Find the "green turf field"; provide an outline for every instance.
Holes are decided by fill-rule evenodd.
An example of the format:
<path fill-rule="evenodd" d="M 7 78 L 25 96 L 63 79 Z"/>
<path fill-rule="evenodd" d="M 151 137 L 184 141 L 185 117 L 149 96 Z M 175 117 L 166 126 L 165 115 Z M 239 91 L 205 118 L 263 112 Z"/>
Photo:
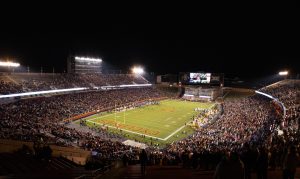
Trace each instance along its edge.
<path fill-rule="evenodd" d="M 198 107 L 201 108 L 207 108 L 211 107 L 214 103 L 206 103 L 192 102 L 177 100 L 166 100 L 162 101 L 161 100 L 159 105 L 150 105 L 129 110 L 118 112 L 108 113 L 104 113 L 98 114 L 85 118 L 87 122 L 90 126 L 101 126 L 104 124 L 108 126 L 112 130 L 119 131 L 120 129 L 125 133 L 130 134 L 127 136 L 138 136 L 145 135 L 145 137 L 152 138 L 163 141 L 167 141 L 176 135 L 177 136 L 180 131 L 186 128 L 185 124 L 190 121 L 192 116 L 196 113 L 194 109 Z"/>

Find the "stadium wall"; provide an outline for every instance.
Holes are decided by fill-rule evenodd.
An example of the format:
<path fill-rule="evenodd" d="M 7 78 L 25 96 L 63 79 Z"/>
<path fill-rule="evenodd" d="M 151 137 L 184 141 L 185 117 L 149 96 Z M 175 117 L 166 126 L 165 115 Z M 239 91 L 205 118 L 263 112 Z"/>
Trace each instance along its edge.
<path fill-rule="evenodd" d="M 80 165 L 85 165 L 85 164 L 87 160 L 90 156 L 91 155 L 90 151 L 87 151 L 82 149 L 70 147 L 63 147 L 54 145 L 50 145 L 50 147 L 52 150 L 52 156 L 55 157 L 63 157 L 68 159 Z M 12 153 L 16 152 L 21 149 L 24 145 L 34 152 L 33 143 L 34 142 L 29 142 L 14 140 L 0 139 L 0 153 Z"/>
<path fill-rule="evenodd" d="M 222 95 L 223 91 L 221 87 L 209 87 L 193 86 L 189 85 L 191 86 L 185 86 L 184 94 L 183 99 L 185 99 L 195 101 L 213 101 L 218 97 Z"/>

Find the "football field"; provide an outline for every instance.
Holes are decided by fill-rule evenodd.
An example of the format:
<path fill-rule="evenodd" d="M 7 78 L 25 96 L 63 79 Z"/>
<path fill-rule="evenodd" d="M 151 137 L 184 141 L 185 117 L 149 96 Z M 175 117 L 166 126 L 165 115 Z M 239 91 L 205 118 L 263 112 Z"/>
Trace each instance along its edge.
<path fill-rule="evenodd" d="M 178 100 L 162 100 L 159 104 L 149 105 L 132 109 L 125 110 L 118 112 L 102 113 L 90 116 L 86 118 L 87 123 L 91 126 L 106 126 L 109 128 L 136 135 L 145 135 L 145 137 L 154 138 L 159 140 L 166 141 L 184 128 L 188 122 L 192 121 L 192 118 L 196 113 L 194 109 L 199 108 L 206 109 L 212 107 L 215 103 L 207 103 L 193 102 Z"/>

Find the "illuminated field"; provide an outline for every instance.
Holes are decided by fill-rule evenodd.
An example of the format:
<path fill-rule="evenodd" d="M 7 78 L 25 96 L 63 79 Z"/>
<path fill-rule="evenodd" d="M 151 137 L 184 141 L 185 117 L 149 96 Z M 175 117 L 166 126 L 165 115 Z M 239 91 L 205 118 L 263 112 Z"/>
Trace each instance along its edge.
<path fill-rule="evenodd" d="M 114 131 L 120 131 L 122 128 L 122 132 L 137 136 L 145 135 L 145 137 L 151 138 L 155 138 L 162 141 L 166 141 L 186 127 L 185 124 L 191 120 L 192 116 L 196 113 L 194 109 L 197 108 L 201 108 L 205 109 L 211 107 L 214 103 L 208 103 L 190 102 L 178 100 L 165 100 L 160 102 L 160 104 L 156 105 L 151 105 L 137 108 L 125 111 L 114 113 L 106 113 L 98 114 L 85 118 L 89 126 L 97 126 L 105 124 Z"/>

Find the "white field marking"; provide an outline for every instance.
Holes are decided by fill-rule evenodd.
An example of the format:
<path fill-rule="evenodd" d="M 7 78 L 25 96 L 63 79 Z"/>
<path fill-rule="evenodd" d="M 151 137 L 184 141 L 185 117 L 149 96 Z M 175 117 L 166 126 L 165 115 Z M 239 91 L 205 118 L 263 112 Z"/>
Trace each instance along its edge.
<path fill-rule="evenodd" d="M 185 125 L 182 126 L 176 130 L 175 131 L 165 138 L 164 137 L 164 141 L 167 140 L 175 134 L 185 127 Z M 187 123 L 188 123 L 188 122 L 187 121 Z"/>
<path fill-rule="evenodd" d="M 99 119 L 103 118 L 108 116 L 115 115 L 115 112 L 108 114 L 99 116 L 99 117 L 92 118 L 92 120 Z M 127 114 L 126 113 L 127 112 L 131 111 L 131 110 L 138 109 L 136 108 L 132 108 L 134 109 L 128 109 L 127 111 L 126 109 L 125 115 L 130 115 L 130 114 L 127 113 Z M 99 113 L 92 115 L 82 119 L 86 119 L 91 117 L 94 116 L 96 116 L 97 114 L 101 114 Z M 117 115 L 122 115 L 122 117 L 124 112 L 122 110 L 121 112 L 117 112 Z M 137 111 L 133 111 L 134 112 L 139 112 Z"/>
<path fill-rule="evenodd" d="M 175 134 L 185 127 L 185 125 L 182 126 L 176 130 L 168 136 L 164 138 L 161 138 L 148 135 L 132 131 L 124 129 L 120 129 L 122 130 L 130 133 L 141 135 L 144 135 L 148 137 L 152 137 L 152 138 L 161 140 L 165 141 L 167 140 Z M 104 124 L 96 122 L 88 120 L 87 120 L 88 122 L 95 123 L 102 125 Z M 109 126 L 107 127 L 117 129 L 117 127 L 111 126 L 106 124 L 106 126 Z M 185 122 L 187 123 L 191 122 L 189 121 L 190 122 Z"/>
<path fill-rule="evenodd" d="M 85 118 L 82 119 L 86 119 L 90 118 L 90 120 L 95 120 L 103 118 L 108 116 L 115 115 L 115 112 L 112 112 L 112 113 L 104 115 L 102 115 L 98 117 L 94 117 L 92 116 L 96 116 L 101 113 L 99 113 L 89 116 Z M 134 110 L 136 111 L 131 111 L 135 113 L 140 112 L 140 111 L 134 109 L 138 109 L 139 108 L 133 108 L 131 109 L 127 109 L 125 113 L 126 117 L 127 115 L 131 115 L 127 113 L 126 115 L 126 112 L 131 112 L 129 111 Z M 119 112 L 117 112 L 117 115 L 122 115 L 123 111 Z M 142 110 L 144 109 L 139 109 L 141 110 Z M 167 100 L 170 101 L 172 100 Z M 182 118 L 177 118 L 180 119 Z"/>
<path fill-rule="evenodd" d="M 167 121 L 173 118 L 171 117 L 168 118 L 164 121 Z"/>
<path fill-rule="evenodd" d="M 215 103 L 213 104 L 208 108 L 210 109 L 218 104 Z"/>
<path fill-rule="evenodd" d="M 144 135 L 148 137 L 152 137 L 152 138 L 161 140 L 165 141 L 171 137 L 179 131 L 185 127 L 185 125 L 183 125 L 168 136 L 163 139 L 163 138 L 156 137 L 144 134 L 143 134 L 136 132 L 124 129 L 121 129 L 127 132 L 135 134 Z M 114 115 L 114 113 L 110 114 L 102 116 L 95 118 L 91 119 L 93 120 L 102 118 L 107 116 Z M 102 123 L 95 122 L 90 120 L 86 120 L 93 123 L 101 124 L 102 126 Z M 105 125 L 111 128 L 117 129 L 117 128 L 113 126 Z M 213 104 L 209 107 L 211 108 L 215 105 L 217 104 Z M 129 109 L 128 111 L 135 109 L 137 108 L 132 108 L 134 109 Z M 171 123 L 176 123 L 176 121 L 172 121 Z M 187 122 L 185 123 L 187 123 L 191 122 L 189 121 Z M 180 119 L 182 118 L 177 118 Z"/>
<path fill-rule="evenodd" d="M 124 129 L 120 129 L 123 131 L 124 131 L 135 134 L 142 135 L 146 135 L 144 136 L 155 138 L 153 139 L 165 140 L 165 139 L 157 137 L 151 136 L 149 135 L 136 132 Z M 106 124 L 104 124 L 110 128 L 119 129 L 117 127 L 111 126 Z M 86 120 L 93 123 L 98 123 L 96 124 L 104 125 L 102 123 L 94 122 L 95 121 Z"/>

